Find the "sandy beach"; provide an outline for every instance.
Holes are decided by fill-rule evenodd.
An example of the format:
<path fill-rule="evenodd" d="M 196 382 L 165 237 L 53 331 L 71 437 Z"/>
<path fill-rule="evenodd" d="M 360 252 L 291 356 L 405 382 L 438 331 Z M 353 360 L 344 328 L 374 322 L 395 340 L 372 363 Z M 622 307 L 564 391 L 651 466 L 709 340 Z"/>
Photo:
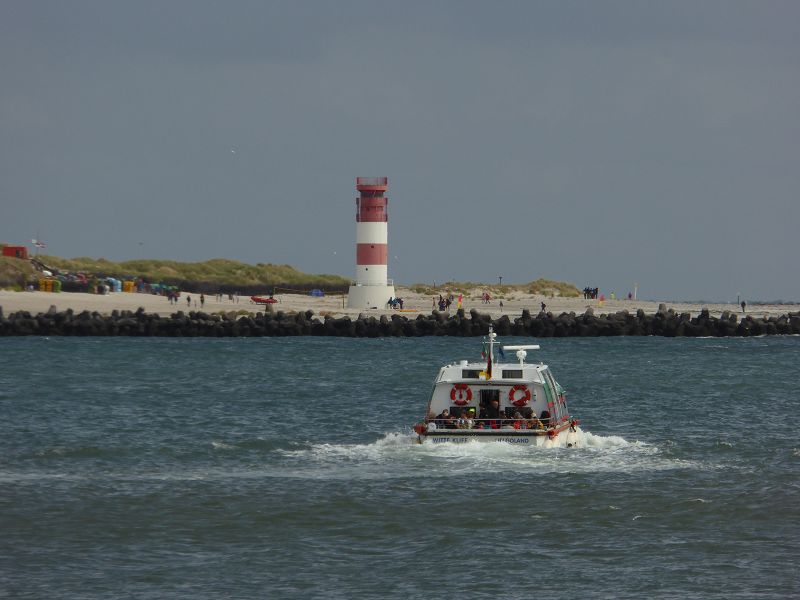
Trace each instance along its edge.
<path fill-rule="evenodd" d="M 120 292 L 101 295 L 82 293 L 53 293 L 34 291 L 17 292 L 0 290 L 0 306 L 5 314 L 20 311 L 27 311 L 34 314 L 48 311 L 52 305 L 59 311 L 71 309 L 77 313 L 86 310 L 106 315 L 115 310 L 136 310 L 141 307 L 147 312 L 167 316 L 179 310 L 203 310 L 210 313 L 222 311 L 264 311 L 263 306 L 252 303 L 249 297 L 240 296 L 231 301 L 227 296 L 220 301 L 214 296 L 207 296 L 201 308 L 200 295 L 184 292 L 177 304 L 170 304 L 166 297 L 146 294 Z M 463 299 L 463 308 L 468 312 L 474 308 L 495 318 L 505 314 L 512 318 L 519 316 L 524 308 L 536 315 L 541 309 L 541 302 L 545 303 L 547 312 L 557 314 L 573 312 L 581 314 L 591 307 L 597 315 L 625 310 L 635 313 L 640 308 L 650 315 L 657 311 L 660 302 L 622 299 L 599 301 L 580 298 L 553 298 L 514 291 L 501 298 L 494 298 L 489 305 L 481 301 L 481 290 L 477 289 Z M 398 287 L 397 293 L 404 301 L 404 309 L 400 311 L 388 309 L 360 310 L 346 308 L 346 297 L 330 295 L 319 297 L 297 294 L 278 294 L 275 309 L 290 312 L 312 310 L 316 315 L 348 316 L 355 317 L 362 313 L 371 315 L 400 314 L 413 319 L 419 314 L 431 314 L 434 297 L 415 293 L 408 288 Z M 727 310 L 742 316 L 741 307 L 733 304 L 705 304 L 663 301 L 665 305 L 679 313 L 689 312 L 694 317 L 705 307 L 714 317 Z M 747 313 L 755 317 L 776 316 L 800 310 L 799 304 L 755 304 L 747 307 Z M 454 313 L 458 304 L 454 302 L 450 310 Z M 191 305 L 187 305 L 187 297 L 191 297 Z"/>

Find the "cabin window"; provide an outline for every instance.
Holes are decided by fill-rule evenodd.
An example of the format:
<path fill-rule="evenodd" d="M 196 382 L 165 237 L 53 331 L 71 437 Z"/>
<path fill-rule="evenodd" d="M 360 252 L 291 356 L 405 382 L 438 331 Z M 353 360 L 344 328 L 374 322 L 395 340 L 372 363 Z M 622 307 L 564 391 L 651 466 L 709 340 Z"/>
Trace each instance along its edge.
<path fill-rule="evenodd" d="M 500 389 L 480 389 L 480 406 L 487 406 L 494 400 L 500 401 Z"/>
<path fill-rule="evenodd" d="M 502 372 L 502 379 L 521 379 L 523 376 L 523 371 L 520 369 L 508 370 L 504 369 Z"/>
<path fill-rule="evenodd" d="M 471 370 L 466 369 L 462 370 L 462 378 L 465 379 L 479 379 L 480 375 L 480 370 Z"/>

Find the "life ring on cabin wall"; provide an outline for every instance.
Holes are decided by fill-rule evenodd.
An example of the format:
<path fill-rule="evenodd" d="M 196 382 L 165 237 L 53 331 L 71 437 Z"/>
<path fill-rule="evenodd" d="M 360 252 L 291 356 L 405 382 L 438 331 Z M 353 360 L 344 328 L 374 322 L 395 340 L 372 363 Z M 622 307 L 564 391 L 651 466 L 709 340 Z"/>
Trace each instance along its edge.
<path fill-rule="evenodd" d="M 508 396 L 509 401 L 514 405 L 518 407 L 524 406 L 531 400 L 531 393 L 528 387 L 521 384 L 517 384 L 510 388 Z M 516 396 L 517 392 L 524 392 L 518 399 Z"/>
<path fill-rule="evenodd" d="M 451 401 L 458 406 L 464 406 L 470 403 L 473 397 L 471 388 L 466 384 L 461 383 L 454 385 L 450 392 Z"/>

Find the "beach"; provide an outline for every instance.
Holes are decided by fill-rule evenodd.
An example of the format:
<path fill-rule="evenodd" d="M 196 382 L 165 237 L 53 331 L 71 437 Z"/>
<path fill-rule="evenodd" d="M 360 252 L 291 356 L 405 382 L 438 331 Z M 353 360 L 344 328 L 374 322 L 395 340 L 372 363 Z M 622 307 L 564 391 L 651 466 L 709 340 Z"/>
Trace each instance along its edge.
<path fill-rule="evenodd" d="M 213 295 L 206 296 L 202 307 L 199 294 L 183 292 L 177 304 L 171 304 L 166 297 L 151 294 L 118 292 L 104 295 L 84 293 L 54 293 L 35 291 L 19 292 L 0 290 L 0 307 L 5 314 L 26 310 L 33 314 L 48 312 L 53 305 L 58 312 L 71 309 L 75 312 L 89 311 L 109 316 L 113 311 L 135 311 L 142 307 L 147 313 L 168 316 L 178 311 L 202 310 L 209 313 L 237 311 L 257 313 L 264 311 L 264 306 L 252 302 L 248 296 L 224 296 L 221 300 Z M 482 289 L 477 288 L 464 297 L 462 305 L 466 312 L 473 310 L 498 318 L 504 314 L 512 318 L 520 315 L 525 308 L 532 314 L 538 314 L 544 301 L 545 311 L 555 315 L 572 312 L 583 315 L 590 307 L 596 315 L 615 313 L 626 310 L 631 314 L 641 309 L 647 314 L 654 314 L 662 303 L 677 313 L 689 313 L 693 318 L 706 308 L 711 316 L 719 317 L 725 310 L 742 316 L 742 308 L 736 304 L 614 299 L 599 300 L 595 299 L 550 297 L 513 291 L 502 297 L 494 297 L 488 305 L 481 300 Z M 414 319 L 418 314 L 430 315 L 439 296 L 419 294 L 408 288 L 397 286 L 397 296 L 403 299 L 403 311 L 382 307 L 370 310 L 347 308 L 347 296 L 333 295 L 318 297 L 301 294 L 275 294 L 274 311 L 294 312 L 312 311 L 317 315 L 345 316 L 399 314 Z M 746 309 L 746 313 L 755 317 L 775 317 L 800 310 L 800 304 L 751 304 Z M 453 313 L 458 309 L 457 294 L 449 312 Z M 448 290 L 442 289 L 440 293 L 446 297 Z"/>

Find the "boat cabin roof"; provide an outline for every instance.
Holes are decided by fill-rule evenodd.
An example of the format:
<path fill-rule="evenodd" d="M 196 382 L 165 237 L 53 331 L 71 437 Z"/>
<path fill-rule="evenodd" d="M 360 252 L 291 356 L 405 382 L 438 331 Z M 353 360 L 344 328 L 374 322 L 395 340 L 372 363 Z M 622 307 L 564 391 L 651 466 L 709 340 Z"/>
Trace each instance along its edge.
<path fill-rule="evenodd" d="M 548 370 L 547 366 L 541 363 L 537 364 L 529 363 L 495 363 L 492 368 L 491 382 L 496 382 L 500 380 L 532 382 L 543 382 L 543 372 Z M 487 362 L 469 362 L 465 360 L 444 366 L 440 370 L 435 383 L 445 383 L 475 381 L 486 381 L 485 371 Z"/>

